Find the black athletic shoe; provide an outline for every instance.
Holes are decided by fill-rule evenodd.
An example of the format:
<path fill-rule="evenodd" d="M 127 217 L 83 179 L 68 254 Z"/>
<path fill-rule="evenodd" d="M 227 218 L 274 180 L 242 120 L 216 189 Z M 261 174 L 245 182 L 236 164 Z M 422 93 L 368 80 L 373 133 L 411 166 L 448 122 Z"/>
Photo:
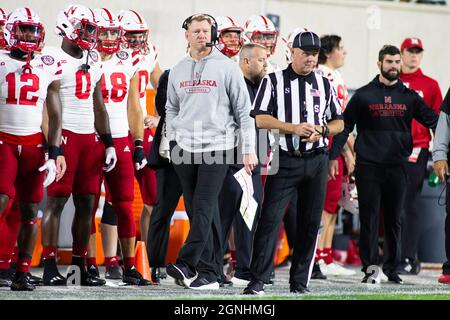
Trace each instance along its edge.
<path fill-rule="evenodd" d="M 65 286 L 67 283 L 67 279 L 59 273 L 58 269 L 55 266 L 54 270 L 53 268 L 44 268 L 43 279 L 43 285 L 46 286 Z"/>
<path fill-rule="evenodd" d="M 211 281 L 203 277 L 198 277 L 191 283 L 190 288 L 190 289 L 197 290 L 218 290 L 220 287 L 218 281 Z"/>
<path fill-rule="evenodd" d="M 304 294 L 308 292 L 310 291 L 308 290 L 310 289 L 306 288 L 300 284 L 295 283 L 291 283 L 290 286 L 290 291 L 291 293 L 300 294 Z"/>
<path fill-rule="evenodd" d="M 264 293 L 264 284 L 262 281 L 258 280 L 252 280 L 244 290 L 243 293 L 245 295 L 263 295 Z"/>
<path fill-rule="evenodd" d="M 107 268 L 106 267 L 105 275 L 105 279 L 109 279 L 118 280 L 122 279 L 122 274 L 120 266 L 112 265 Z"/>
<path fill-rule="evenodd" d="M 92 276 L 91 274 L 86 271 L 81 271 L 81 286 L 102 286 L 106 284 L 106 281 L 103 279 L 96 277 Z"/>
<path fill-rule="evenodd" d="M 218 282 L 220 287 L 231 286 L 233 285 L 233 282 L 231 280 L 227 279 L 227 277 L 223 274 L 218 277 L 217 282 Z"/>
<path fill-rule="evenodd" d="M 182 263 L 178 263 L 176 264 L 169 264 L 167 267 L 167 274 L 176 280 L 176 284 L 180 285 L 180 284 L 186 288 L 189 288 L 190 284 L 195 280 L 198 275 L 196 271 L 192 270 L 186 265 Z"/>
<path fill-rule="evenodd" d="M 417 275 L 420 273 L 421 269 L 421 264 L 419 260 L 417 259 L 411 259 L 407 258 L 401 263 L 398 270 L 398 274 L 407 275 Z"/>
<path fill-rule="evenodd" d="M 138 272 L 134 266 L 133 266 L 127 270 L 123 270 L 123 272 L 122 281 L 127 284 L 141 286 L 147 286 L 152 284 L 152 282 L 143 278 L 141 274 Z"/>
<path fill-rule="evenodd" d="M 27 274 L 28 279 L 30 284 L 32 284 L 36 286 L 42 286 L 43 284 L 43 279 L 37 276 L 32 275 L 29 271 Z"/>
<path fill-rule="evenodd" d="M 161 280 L 161 272 L 159 267 L 154 267 L 152 268 L 151 269 L 151 278 L 153 283 L 156 284 L 160 284 Z"/>
<path fill-rule="evenodd" d="M 311 277 L 311 279 L 315 279 L 326 280 L 327 278 L 322 272 L 318 263 L 314 263 L 313 269 Z"/>
<path fill-rule="evenodd" d="M 13 274 L 11 273 L 9 269 L 0 269 L 0 287 L 10 287 L 12 283 L 13 278 Z"/>
<path fill-rule="evenodd" d="M 95 265 L 89 265 L 87 268 L 87 272 L 91 274 L 94 277 L 99 278 L 100 276 L 99 270 L 97 266 Z"/>
<path fill-rule="evenodd" d="M 35 288 L 35 286 L 29 282 L 28 273 L 20 272 L 16 272 L 12 281 L 12 283 L 10 287 L 12 291 L 33 291 Z"/>
<path fill-rule="evenodd" d="M 384 272 L 387 277 L 389 282 L 397 284 L 403 284 L 403 281 L 399 276 L 397 272 Z"/>

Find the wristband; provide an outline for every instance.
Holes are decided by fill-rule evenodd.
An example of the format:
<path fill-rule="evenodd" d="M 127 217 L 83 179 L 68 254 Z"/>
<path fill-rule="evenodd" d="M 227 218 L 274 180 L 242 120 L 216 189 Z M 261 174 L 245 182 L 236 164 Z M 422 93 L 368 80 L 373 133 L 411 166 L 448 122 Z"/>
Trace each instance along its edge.
<path fill-rule="evenodd" d="M 60 151 L 59 150 L 60 148 L 56 146 L 49 146 L 48 151 L 48 158 L 56 161 L 56 160 L 58 156 Z"/>
<path fill-rule="evenodd" d="M 107 148 L 112 147 L 114 146 L 112 137 L 113 136 L 109 133 L 105 134 L 101 134 L 100 136 L 100 140 L 101 139 L 106 149 Z"/>
<path fill-rule="evenodd" d="M 135 141 L 134 139 L 134 144 L 135 148 L 143 148 L 143 141 L 140 139 L 136 139 Z"/>

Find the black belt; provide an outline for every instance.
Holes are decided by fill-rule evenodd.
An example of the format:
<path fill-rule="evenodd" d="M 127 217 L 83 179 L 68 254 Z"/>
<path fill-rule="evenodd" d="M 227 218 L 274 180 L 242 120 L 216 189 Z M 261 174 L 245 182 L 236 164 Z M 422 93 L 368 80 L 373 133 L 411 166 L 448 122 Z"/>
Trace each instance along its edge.
<path fill-rule="evenodd" d="M 328 154 L 328 147 L 323 147 L 321 148 L 317 148 L 312 150 L 304 151 L 297 150 L 293 151 L 287 151 L 280 149 L 280 155 L 286 155 L 291 157 L 304 158 L 308 158 L 316 155 L 323 154 Z"/>

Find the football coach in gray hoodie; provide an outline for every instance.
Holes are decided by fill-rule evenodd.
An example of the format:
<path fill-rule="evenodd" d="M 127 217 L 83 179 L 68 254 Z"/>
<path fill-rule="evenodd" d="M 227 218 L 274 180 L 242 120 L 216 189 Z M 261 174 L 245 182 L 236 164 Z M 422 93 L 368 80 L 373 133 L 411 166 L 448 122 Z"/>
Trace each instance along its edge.
<path fill-rule="evenodd" d="M 192 214 L 189 233 L 184 245 L 180 250 L 176 263 L 167 266 L 167 272 L 179 285 L 196 290 L 219 289 L 218 280 L 221 257 L 215 254 L 214 247 L 220 248 L 221 229 L 218 205 L 218 199 L 229 165 L 234 160 L 232 153 L 240 137 L 242 145 L 243 163 L 246 171 L 250 174 L 258 162 L 255 152 L 255 135 L 254 122 L 250 115 L 251 105 L 245 82 L 238 65 L 222 54 L 214 45 L 217 41 L 217 23 L 211 15 L 197 14 L 186 19 L 183 24 L 185 35 L 189 45 L 189 53 L 172 70 L 169 76 L 166 107 L 167 136 L 170 141 L 172 162 L 181 182 L 186 207 Z"/>

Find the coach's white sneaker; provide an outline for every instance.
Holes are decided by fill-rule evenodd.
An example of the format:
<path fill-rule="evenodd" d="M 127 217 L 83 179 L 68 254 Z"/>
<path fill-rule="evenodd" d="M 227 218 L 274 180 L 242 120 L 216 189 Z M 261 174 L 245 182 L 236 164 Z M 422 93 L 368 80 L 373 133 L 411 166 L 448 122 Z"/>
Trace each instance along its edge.
<path fill-rule="evenodd" d="M 351 276 L 356 274 L 357 273 L 353 270 L 347 269 L 334 262 L 330 264 L 325 264 L 322 259 L 319 263 L 322 273 L 328 276 Z"/>
<path fill-rule="evenodd" d="M 247 287 L 250 281 L 248 280 L 243 279 L 235 277 L 234 276 L 231 280 L 233 287 Z"/>

